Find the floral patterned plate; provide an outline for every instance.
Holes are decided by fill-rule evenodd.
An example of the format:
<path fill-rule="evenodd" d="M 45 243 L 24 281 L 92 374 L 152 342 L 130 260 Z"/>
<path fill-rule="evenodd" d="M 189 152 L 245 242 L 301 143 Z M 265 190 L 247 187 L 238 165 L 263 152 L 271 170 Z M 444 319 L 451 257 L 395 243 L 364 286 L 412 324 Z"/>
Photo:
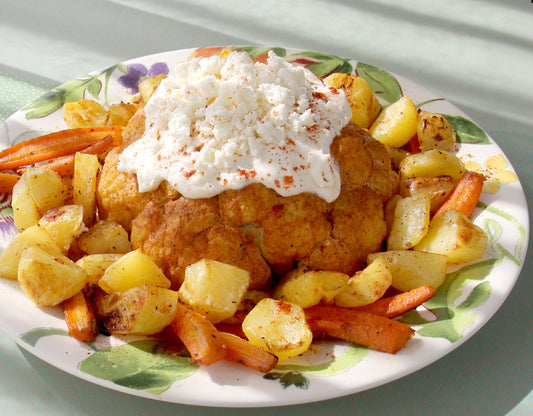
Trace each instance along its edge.
<path fill-rule="evenodd" d="M 436 296 L 421 307 L 399 318 L 416 329 L 416 335 L 403 350 L 392 356 L 342 342 L 319 342 L 305 355 L 280 364 L 268 374 L 258 373 L 229 362 L 220 362 L 208 367 L 197 366 L 183 348 L 156 339 L 99 335 L 93 343 L 82 343 L 68 336 L 61 309 L 57 308 L 40 309 L 23 295 L 16 282 L 0 278 L 0 327 L 21 346 L 45 361 L 69 373 L 94 383 L 131 394 L 176 403 L 232 407 L 275 406 L 311 402 L 351 394 L 384 384 L 413 372 L 443 357 L 475 334 L 499 308 L 512 289 L 523 265 L 529 233 L 528 215 L 525 197 L 517 177 L 502 151 L 486 133 L 453 105 L 416 84 L 368 64 L 321 53 L 262 47 L 231 47 L 173 51 L 134 59 L 65 83 L 14 114 L 0 129 L 1 148 L 45 133 L 65 129 L 61 109 L 63 103 L 84 98 L 96 99 L 105 106 L 128 99 L 144 77 L 168 72 L 176 62 L 187 59 L 191 54 L 209 55 L 229 49 L 246 49 L 255 60 L 263 60 L 270 49 L 294 64 L 305 66 L 320 77 L 335 72 L 357 73 L 366 80 L 385 106 L 406 94 L 421 108 L 444 114 L 458 132 L 457 153 L 471 170 L 481 171 L 488 177 L 487 186 L 475 213 L 475 222 L 488 233 L 489 243 L 484 258 L 474 263 L 451 269 L 444 284 L 438 290 Z M 15 236 L 9 195 L 1 198 L 0 229 L 0 244 L 2 248 Z"/>

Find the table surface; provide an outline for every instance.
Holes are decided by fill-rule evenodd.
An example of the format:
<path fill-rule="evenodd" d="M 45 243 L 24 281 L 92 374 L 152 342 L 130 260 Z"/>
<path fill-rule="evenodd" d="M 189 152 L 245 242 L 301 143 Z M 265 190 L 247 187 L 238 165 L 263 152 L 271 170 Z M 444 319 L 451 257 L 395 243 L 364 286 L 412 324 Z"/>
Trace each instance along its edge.
<path fill-rule="evenodd" d="M 493 137 L 510 159 L 521 180 L 529 206 L 533 206 L 533 171 L 530 164 L 533 150 L 533 3 L 528 0 L 477 0 L 399 1 L 300 0 L 284 1 L 230 0 L 215 2 L 207 0 L 98 0 L 73 2 L 62 0 L 0 0 L 0 123 L 21 107 L 56 85 L 98 68 L 104 68 L 123 60 L 167 50 L 214 45 L 270 45 L 299 48 L 331 53 L 380 66 L 414 81 L 445 97 L 467 113 Z M 447 356 L 422 370 L 389 384 L 347 397 L 304 405 L 261 409 L 224 409 L 171 404 L 131 396 L 94 385 L 62 372 L 21 349 L 0 330 L 0 415 L 75 415 L 178 414 L 189 415 L 240 414 L 263 415 L 270 414 L 407 415 L 533 415 L 533 305 L 532 263 L 528 251 L 528 258 L 514 290 L 498 312 L 475 336 Z"/>

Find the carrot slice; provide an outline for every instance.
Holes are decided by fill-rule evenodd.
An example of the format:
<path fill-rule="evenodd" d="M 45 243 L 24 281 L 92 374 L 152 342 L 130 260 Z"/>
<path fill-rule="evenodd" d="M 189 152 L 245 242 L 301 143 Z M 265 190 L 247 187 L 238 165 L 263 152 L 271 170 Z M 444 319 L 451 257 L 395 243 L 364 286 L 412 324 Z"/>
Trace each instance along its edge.
<path fill-rule="evenodd" d="M 414 330 L 410 326 L 388 318 L 363 311 L 359 311 L 352 309 L 351 312 L 350 320 L 338 320 L 331 317 L 316 319 L 308 319 L 309 326 L 314 333 L 324 334 L 330 337 L 337 338 L 364 346 L 379 351 L 394 354 L 404 347 L 414 334 Z"/>
<path fill-rule="evenodd" d="M 70 177 L 74 175 L 75 158 L 75 154 L 72 154 L 52 159 L 39 166 L 54 171 L 63 177 Z M 100 155 L 115 145 L 115 140 L 112 136 L 108 135 L 101 140 L 79 151 L 79 153 Z M 23 172 L 25 168 L 21 168 L 20 171 Z"/>
<path fill-rule="evenodd" d="M 0 193 L 11 193 L 15 184 L 17 183 L 20 177 L 21 176 L 17 174 L 7 173 L 1 173 L 0 171 Z"/>
<path fill-rule="evenodd" d="M 80 341 L 89 342 L 95 339 L 97 334 L 97 321 L 92 309 L 82 290 L 72 297 L 64 301 L 62 304 L 64 312 L 64 316 L 67 326 L 69 334 L 76 339 Z"/>
<path fill-rule="evenodd" d="M 261 372 L 266 373 L 273 369 L 277 365 L 278 359 L 275 355 L 257 346 L 252 344 L 248 341 L 241 338 L 239 336 L 223 332 L 219 332 L 219 337 L 223 340 L 225 351 L 225 359 L 234 362 L 242 364 L 248 367 Z"/>
<path fill-rule="evenodd" d="M 406 292 L 385 298 L 380 299 L 368 305 L 358 307 L 357 310 L 369 312 L 389 318 L 393 318 L 414 309 L 433 297 L 436 292 L 432 286 L 428 285 L 424 285 Z"/>
<path fill-rule="evenodd" d="M 210 365 L 224 358 L 225 354 L 225 350 L 220 333 L 208 319 L 199 313 L 178 302 L 177 312 L 173 320 L 170 325 L 175 333 L 185 346 L 195 361 L 203 365 Z"/>
<path fill-rule="evenodd" d="M 28 141 L 22 142 L 0 152 L 0 170 L 12 169 L 31 164 L 45 161 L 59 157 L 69 155 L 86 148 L 108 136 L 112 136 L 114 145 L 120 145 L 122 142 L 122 126 L 106 126 L 101 127 L 70 129 L 52 133 Z"/>
<path fill-rule="evenodd" d="M 435 216 L 446 211 L 457 210 L 470 218 L 478 202 L 483 188 L 484 176 L 478 172 L 466 171 L 459 181 L 456 187 L 437 211 L 436 210 Z"/>

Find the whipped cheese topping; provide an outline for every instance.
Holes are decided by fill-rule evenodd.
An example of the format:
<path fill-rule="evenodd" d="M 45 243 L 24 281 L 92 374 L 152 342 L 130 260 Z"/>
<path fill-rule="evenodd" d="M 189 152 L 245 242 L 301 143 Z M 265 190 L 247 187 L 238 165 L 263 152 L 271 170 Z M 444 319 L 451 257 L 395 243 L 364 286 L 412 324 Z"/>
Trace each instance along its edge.
<path fill-rule="evenodd" d="M 340 191 L 340 173 L 330 154 L 331 141 L 351 119 L 351 111 L 344 92 L 327 87 L 313 74 L 305 68 L 294 66 L 271 52 L 266 63 L 254 63 L 247 53 L 233 52 L 225 58 L 218 57 L 198 58 L 177 64 L 173 71 L 160 85 L 145 107 L 146 122 L 144 136 L 126 148 L 120 156 L 118 168 L 123 172 L 136 173 L 140 192 L 156 189 L 162 180 L 166 180 L 185 197 L 194 198 L 210 197 L 229 189 L 240 189 L 254 182 L 259 182 L 285 196 L 311 191 L 329 202 L 336 199 Z"/>

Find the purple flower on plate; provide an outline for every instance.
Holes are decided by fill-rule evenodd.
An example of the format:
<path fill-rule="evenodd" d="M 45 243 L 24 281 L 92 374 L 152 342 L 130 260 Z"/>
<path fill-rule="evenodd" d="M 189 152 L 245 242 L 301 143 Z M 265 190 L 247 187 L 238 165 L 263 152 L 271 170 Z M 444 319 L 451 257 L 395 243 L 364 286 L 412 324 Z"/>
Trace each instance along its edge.
<path fill-rule="evenodd" d="M 131 93 L 134 94 L 138 93 L 138 85 L 141 80 L 147 77 L 151 77 L 163 74 L 167 75 L 169 71 L 168 65 L 163 62 L 157 62 L 152 65 L 149 69 L 143 64 L 132 64 L 127 66 L 126 69 L 127 70 L 126 74 L 118 78 L 119 84 L 125 87 L 130 89 Z"/>

